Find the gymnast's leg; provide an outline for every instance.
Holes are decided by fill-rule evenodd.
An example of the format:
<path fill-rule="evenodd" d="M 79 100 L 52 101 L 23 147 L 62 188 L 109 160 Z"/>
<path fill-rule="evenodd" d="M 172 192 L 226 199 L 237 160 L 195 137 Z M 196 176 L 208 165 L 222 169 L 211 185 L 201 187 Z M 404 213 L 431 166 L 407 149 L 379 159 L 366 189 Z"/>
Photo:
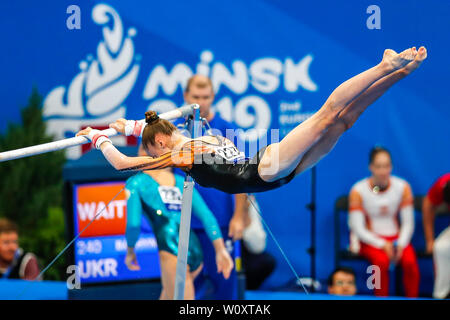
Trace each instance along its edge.
<path fill-rule="evenodd" d="M 373 84 L 382 78 L 403 67 L 415 58 L 417 52 L 411 48 L 404 51 L 398 54 L 394 51 L 389 49 L 385 50 L 382 61 L 374 67 L 361 73 L 346 81 L 336 88 L 321 108 L 311 117 L 300 124 L 295 128 L 278 143 L 270 144 L 265 151 L 258 167 L 258 172 L 262 179 L 266 181 L 273 181 L 286 176 L 292 172 L 298 165 L 304 154 L 327 132 L 330 127 L 338 121 L 339 115 L 345 107 L 357 98 Z"/>
<path fill-rule="evenodd" d="M 174 299 L 175 284 L 176 276 L 176 271 L 177 257 L 171 253 L 160 249 L 159 253 L 161 274 L 162 290 L 160 297 L 160 300 L 170 300 Z M 184 300 L 194 300 L 195 298 L 194 280 L 201 270 L 202 265 L 191 273 L 190 269 L 188 265 L 186 274 L 185 285 Z"/>
<path fill-rule="evenodd" d="M 352 102 L 339 114 L 338 119 L 335 124 L 331 126 L 328 130 L 316 144 L 307 151 L 301 160 L 295 171 L 296 175 L 301 173 L 313 166 L 322 158 L 331 151 L 342 134 L 351 127 L 368 106 L 374 102 L 390 88 L 394 84 L 405 77 L 418 68 L 427 55 L 426 49 L 421 46 L 414 60 L 402 68 L 377 81 L 356 99 Z"/>
<path fill-rule="evenodd" d="M 369 69 L 346 81 L 334 90 L 325 103 L 313 116 L 303 122 L 295 128 L 285 137 L 280 142 L 269 145 L 265 151 L 258 167 L 258 173 L 263 180 L 270 182 L 286 176 L 295 169 L 303 156 L 327 131 L 336 122 L 341 111 L 375 82 L 384 77 L 401 68 L 414 59 L 415 52 L 412 48 L 404 51 L 398 54 L 394 51 L 389 49 L 385 50 L 382 61 L 377 65 Z"/>

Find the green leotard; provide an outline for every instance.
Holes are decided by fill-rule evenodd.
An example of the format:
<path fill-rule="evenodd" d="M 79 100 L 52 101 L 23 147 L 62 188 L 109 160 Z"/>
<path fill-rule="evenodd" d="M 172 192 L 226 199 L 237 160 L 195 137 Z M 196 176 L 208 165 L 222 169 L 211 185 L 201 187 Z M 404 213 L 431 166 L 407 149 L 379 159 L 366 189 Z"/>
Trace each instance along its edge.
<path fill-rule="evenodd" d="M 152 226 L 158 246 L 158 250 L 164 250 L 177 256 L 178 250 L 178 243 L 181 207 L 181 195 L 183 188 L 184 179 L 175 173 L 175 187 L 160 186 L 152 177 L 147 174 L 141 172 L 127 180 L 126 188 L 129 193 L 129 197 L 127 201 L 127 217 L 126 236 L 128 247 L 134 247 L 139 237 L 141 226 L 141 218 L 142 212 L 145 212 Z M 192 203 L 192 212 L 201 220 L 204 227 L 210 240 L 213 241 L 222 237 L 221 231 L 213 214 L 209 209 L 198 192 L 194 188 Z M 203 255 L 200 243 L 198 239 L 193 232 L 190 232 L 189 248 L 188 253 L 188 264 L 192 272 L 199 267 L 203 260 Z"/>

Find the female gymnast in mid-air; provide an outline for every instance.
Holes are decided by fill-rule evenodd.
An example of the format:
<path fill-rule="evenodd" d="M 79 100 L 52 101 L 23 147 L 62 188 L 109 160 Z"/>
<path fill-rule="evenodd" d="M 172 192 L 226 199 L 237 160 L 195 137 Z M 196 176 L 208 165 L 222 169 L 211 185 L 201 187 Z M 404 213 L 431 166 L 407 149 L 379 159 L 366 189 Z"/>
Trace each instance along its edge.
<path fill-rule="evenodd" d="M 282 186 L 304 171 L 313 166 L 323 157 L 330 152 L 342 134 L 351 127 L 367 107 L 375 101 L 393 85 L 416 69 L 427 56 L 427 50 L 422 46 L 418 50 L 414 47 L 399 53 L 389 49 L 385 50 L 382 62 L 346 81 L 334 90 L 321 108 L 312 116 L 300 124 L 290 132 L 279 142 L 260 149 L 253 159 L 245 159 L 230 140 L 217 136 L 205 136 L 195 139 L 190 139 L 182 134 L 171 122 L 160 118 L 152 111 L 146 113 L 146 125 L 142 131 L 138 121 L 117 120 L 109 126 L 119 132 L 128 135 L 132 132 L 142 132 L 142 141 L 149 157 L 129 157 L 124 155 L 113 146 L 110 140 L 99 131 L 88 127 L 76 134 L 87 136 L 96 148 L 101 150 L 107 160 L 118 170 L 144 170 L 165 168 L 171 166 L 180 168 L 191 175 L 196 182 L 205 187 L 212 187 L 228 193 L 250 193 L 267 191 Z"/>

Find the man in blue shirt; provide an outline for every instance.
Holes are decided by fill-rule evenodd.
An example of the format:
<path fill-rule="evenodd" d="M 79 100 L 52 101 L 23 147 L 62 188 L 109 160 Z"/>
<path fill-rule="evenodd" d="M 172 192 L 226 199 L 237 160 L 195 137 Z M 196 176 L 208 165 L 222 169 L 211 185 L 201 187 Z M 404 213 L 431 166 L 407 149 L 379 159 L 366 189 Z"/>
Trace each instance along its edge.
<path fill-rule="evenodd" d="M 212 188 L 206 188 L 196 184 L 195 186 L 202 196 L 204 200 L 217 219 L 223 235 L 225 243 L 231 252 L 230 254 L 234 260 L 236 252 L 235 241 L 242 239 L 243 232 L 245 228 L 249 223 L 248 212 L 248 203 L 246 194 L 228 194 Z M 191 222 L 191 227 L 196 233 L 202 245 L 204 256 L 204 266 L 202 272 L 197 278 L 195 282 L 196 290 L 196 299 L 211 299 L 226 300 L 237 299 L 238 287 L 236 269 L 231 273 L 230 277 L 227 281 L 217 273 L 214 249 L 211 244 L 201 223 L 197 218 L 193 216 Z M 200 116 L 207 120 L 212 129 L 212 133 L 216 135 L 221 135 L 231 140 L 239 147 L 241 143 L 238 138 L 236 133 L 237 127 L 223 119 L 210 108 L 214 100 L 214 93 L 212 83 L 208 77 L 201 75 L 195 75 L 188 80 L 184 95 L 185 104 L 198 104 L 200 107 Z M 184 174 L 181 170 L 177 169 L 179 174 Z M 174 124 L 181 123 L 179 121 Z"/>

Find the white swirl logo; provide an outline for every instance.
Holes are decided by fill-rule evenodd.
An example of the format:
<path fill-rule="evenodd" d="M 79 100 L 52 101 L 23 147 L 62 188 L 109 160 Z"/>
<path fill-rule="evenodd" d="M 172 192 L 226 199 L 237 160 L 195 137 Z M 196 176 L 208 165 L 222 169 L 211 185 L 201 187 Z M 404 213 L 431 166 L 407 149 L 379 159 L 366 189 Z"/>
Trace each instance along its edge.
<path fill-rule="evenodd" d="M 67 90 L 64 86 L 55 87 L 47 96 L 44 101 L 43 115 L 47 121 L 47 131 L 60 139 L 73 136 L 83 125 L 105 125 L 121 117 L 125 117 L 126 107 L 122 104 L 130 93 L 135 83 L 139 70 L 139 65 L 134 57 L 134 47 L 132 39 L 136 34 L 135 28 L 128 28 L 125 36 L 121 18 L 111 6 L 100 4 L 93 7 L 92 18 L 94 22 L 102 27 L 103 39 L 97 46 L 97 59 L 90 55 L 79 64 L 80 72 L 74 77 Z M 81 148 L 69 148 L 67 154 L 68 159 L 78 158 L 81 154 Z"/>

